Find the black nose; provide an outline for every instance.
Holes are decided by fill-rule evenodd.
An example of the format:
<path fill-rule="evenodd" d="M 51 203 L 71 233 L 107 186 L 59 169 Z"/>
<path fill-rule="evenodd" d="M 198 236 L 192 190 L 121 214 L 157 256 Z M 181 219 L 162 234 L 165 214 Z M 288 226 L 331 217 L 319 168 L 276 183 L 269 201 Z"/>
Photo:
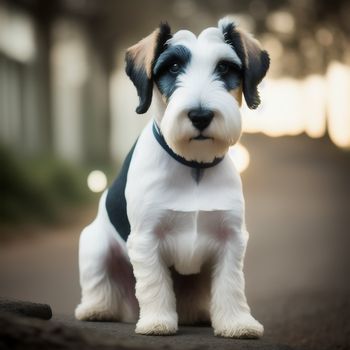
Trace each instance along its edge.
<path fill-rule="evenodd" d="M 188 116 L 192 123 L 197 129 L 201 131 L 205 129 L 210 123 L 213 118 L 214 114 L 214 112 L 210 110 L 201 108 L 199 109 L 195 109 L 191 110 L 188 112 Z"/>

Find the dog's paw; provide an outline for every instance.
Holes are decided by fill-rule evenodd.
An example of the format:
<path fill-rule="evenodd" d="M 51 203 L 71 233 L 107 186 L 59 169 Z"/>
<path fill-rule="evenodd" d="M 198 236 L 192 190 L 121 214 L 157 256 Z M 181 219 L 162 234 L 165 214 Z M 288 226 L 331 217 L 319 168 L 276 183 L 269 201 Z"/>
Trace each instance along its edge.
<path fill-rule="evenodd" d="M 94 305 L 94 306 L 83 304 L 79 304 L 75 310 L 75 315 L 76 319 L 83 321 L 117 321 L 118 319 L 117 315 L 110 310 Z"/>
<path fill-rule="evenodd" d="M 148 335 L 172 335 L 176 333 L 178 328 L 177 325 L 177 317 L 171 318 L 152 318 L 142 317 L 137 323 L 135 332 L 139 334 Z"/>
<path fill-rule="evenodd" d="M 258 338 L 263 336 L 264 331 L 264 327 L 256 320 L 250 315 L 246 315 L 246 316 L 238 318 L 224 322 L 222 322 L 218 325 L 214 326 L 214 335 L 218 336 L 230 338 L 242 338 L 253 339 Z"/>

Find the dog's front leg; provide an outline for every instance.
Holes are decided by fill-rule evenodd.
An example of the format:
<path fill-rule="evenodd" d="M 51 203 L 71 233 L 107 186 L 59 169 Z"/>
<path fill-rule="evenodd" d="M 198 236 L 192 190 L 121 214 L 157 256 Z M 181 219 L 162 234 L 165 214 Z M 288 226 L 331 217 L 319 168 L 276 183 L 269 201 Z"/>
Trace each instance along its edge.
<path fill-rule="evenodd" d="M 176 311 L 176 304 L 170 272 L 160 255 L 158 239 L 151 233 L 132 233 L 129 237 L 127 245 L 130 258 L 136 280 L 136 296 L 138 300 L 140 308 L 140 315 L 136 327 L 136 333 L 154 335 L 160 335 L 173 334 L 177 332 L 178 317 Z"/>
<path fill-rule="evenodd" d="M 243 262 L 248 236 L 247 231 L 242 231 L 238 233 L 236 231 L 229 240 L 223 243 L 220 252 L 217 256 L 216 263 L 213 271 L 211 297 L 211 320 L 215 335 L 226 337 L 241 338 L 256 338 L 262 336 L 263 332 L 263 326 L 251 316 L 249 307 L 245 296 L 244 287 L 245 285 L 243 271 Z"/>

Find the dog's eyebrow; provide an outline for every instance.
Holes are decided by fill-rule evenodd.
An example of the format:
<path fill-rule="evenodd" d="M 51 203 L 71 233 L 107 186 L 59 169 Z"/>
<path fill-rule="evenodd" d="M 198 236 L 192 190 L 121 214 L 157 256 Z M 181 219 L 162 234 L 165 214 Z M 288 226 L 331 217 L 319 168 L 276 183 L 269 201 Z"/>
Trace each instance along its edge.
<path fill-rule="evenodd" d="M 218 58 L 217 63 L 217 64 L 221 62 L 227 62 L 230 66 L 234 68 L 238 71 L 240 71 L 242 70 L 242 66 L 241 62 L 239 62 L 234 58 L 231 56 L 222 56 Z"/>
<path fill-rule="evenodd" d="M 226 61 L 231 63 L 235 65 L 239 68 L 242 68 L 242 63 L 235 52 L 231 49 L 217 57 L 217 61 Z"/>
<path fill-rule="evenodd" d="M 190 50 L 186 47 L 182 45 L 176 45 L 170 47 L 161 54 L 157 60 L 154 67 L 153 72 L 155 75 L 159 72 L 161 68 L 174 61 L 179 62 L 183 64 L 188 63 L 191 57 L 191 53 Z"/>

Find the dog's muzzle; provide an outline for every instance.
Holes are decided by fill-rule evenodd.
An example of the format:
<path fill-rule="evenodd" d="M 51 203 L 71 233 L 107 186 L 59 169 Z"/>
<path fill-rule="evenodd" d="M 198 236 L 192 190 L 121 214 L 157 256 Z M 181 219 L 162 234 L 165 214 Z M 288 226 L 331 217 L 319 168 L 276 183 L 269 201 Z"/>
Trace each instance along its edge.
<path fill-rule="evenodd" d="M 208 127 L 212 120 L 214 116 L 214 112 L 208 109 L 198 108 L 197 109 L 193 109 L 188 112 L 188 116 L 192 123 L 194 127 L 200 131 L 202 131 Z"/>

